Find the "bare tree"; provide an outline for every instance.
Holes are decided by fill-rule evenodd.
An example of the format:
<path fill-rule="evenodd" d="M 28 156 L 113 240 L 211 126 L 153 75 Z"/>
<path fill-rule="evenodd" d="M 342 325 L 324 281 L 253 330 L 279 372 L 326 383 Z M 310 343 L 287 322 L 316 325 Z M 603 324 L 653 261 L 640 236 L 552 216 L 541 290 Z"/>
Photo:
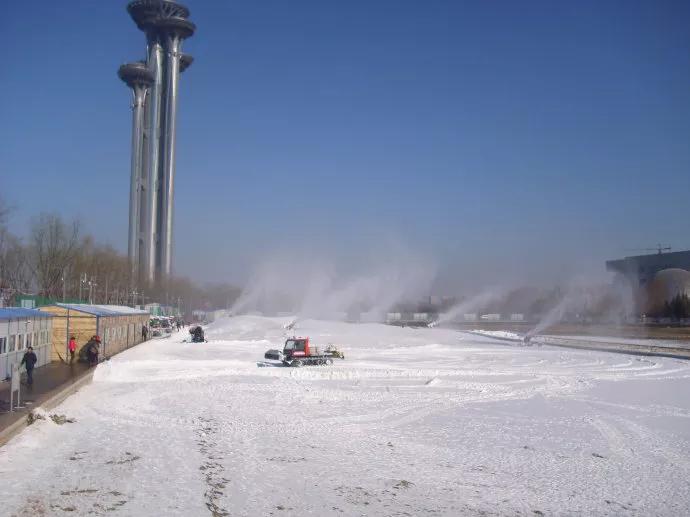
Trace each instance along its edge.
<path fill-rule="evenodd" d="M 4 198 L 0 196 L 0 227 L 4 227 L 6 225 L 8 216 L 11 211 L 11 207 L 7 203 Z"/>
<path fill-rule="evenodd" d="M 49 297 L 54 297 L 60 294 L 62 289 L 62 278 L 66 269 L 75 256 L 79 240 L 79 224 L 75 221 L 70 224 L 65 223 L 57 214 L 43 214 L 32 224 L 30 236 L 30 262 L 40 294 Z"/>
<path fill-rule="evenodd" d="M 10 292 L 28 293 L 31 291 L 33 283 L 33 275 L 29 263 L 26 249 L 18 238 L 12 235 L 8 235 L 5 244 L 5 248 L 0 259 L 2 266 L 4 282 Z"/>
<path fill-rule="evenodd" d="M 11 211 L 11 207 L 6 202 L 4 198 L 0 197 L 0 306 L 5 306 L 13 294 L 17 289 L 16 280 L 19 279 L 22 286 L 26 286 L 30 281 L 30 277 L 26 277 L 27 282 L 25 282 L 26 264 L 24 260 L 19 256 L 19 252 L 22 251 L 20 242 L 15 236 L 11 234 L 7 226 L 8 217 Z"/>
<path fill-rule="evenodd" d="M 0 289 L 9 288 L 9 282 L 7 278 L 7 269 L 6 256 L 10 235 L 7 226 L 7 219 L 9 211 L 9 208 L 3 198 L 0 196 Z"/>

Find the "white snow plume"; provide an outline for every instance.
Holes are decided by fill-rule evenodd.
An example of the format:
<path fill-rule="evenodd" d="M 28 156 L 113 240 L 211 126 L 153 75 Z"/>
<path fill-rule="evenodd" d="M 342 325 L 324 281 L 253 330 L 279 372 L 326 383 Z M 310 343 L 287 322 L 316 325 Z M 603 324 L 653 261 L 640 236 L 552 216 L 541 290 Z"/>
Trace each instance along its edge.
<path fill-rule="evenodd" d="M 563 298 L 541 319 L 537 325 L 526 334 L 525 338 L 530 338 L 535 336 L 562 320 L 568 310 L 575 306 L 580 299 L 581 298 L 577 295 L 570 293 Z"/>
<path fill-rule="evenodd" d="M 475 313 L 490 304 L 500 300 L 506 295 L 507 289 L 503 287 L 494 287 L 485 290 L 467 299 L 460 302 L 452 307 L 446 312 L 440 315 L 438 319 L 428 326 L 434 327 L 441 324 L 454 321 L 459 317 L 467 313 Z"/>
<path fill-rule="evenodd" d="M 341 272 L 333 260 L 322 258 L 296 248 L 276 253 L 262 262 L 255 270 L 242 294 L 233 307 L 233 314 L 243 314 L 252 311 L 260 311 L 268 314 L 289 312 L 300 318 L 314 318 L 343 320 L 353 313 L 366 313 L 368 318 L 383 319 L 387 311 L 397 302 L 410 299 L 415 300 L 427 295 L 436 273 L 436 264 L 400 246 L 394 246 L 386 253 L 374 258 L 364 270 L 352 272 Z"/>
<path fill-rule="evenodd" d="M 573 281 L 556 305 L 544 315 L 537 325 L 527 333 L 526 337 L 532 337 L 539 334 L 568 317 L 573 317 L 577 320 L 587 320 L 591 318 L 601 321 L 620 323 L 634 310 L 634 303 L 632 290 L 627 285 L 614 283 L 613 285 L 605 286 L 595 284 L 585 279 L 580 278 Z"/>

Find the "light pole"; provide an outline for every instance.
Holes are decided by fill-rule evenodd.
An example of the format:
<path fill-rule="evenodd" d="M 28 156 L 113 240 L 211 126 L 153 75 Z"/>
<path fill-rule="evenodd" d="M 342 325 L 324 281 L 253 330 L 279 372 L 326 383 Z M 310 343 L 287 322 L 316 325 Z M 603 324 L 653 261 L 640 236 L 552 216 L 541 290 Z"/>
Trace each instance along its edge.
<path fill-rule="evenodd" d="M 89 304 L 93 304 L 93 293 L 98 284 L 95 281 L 95 277 L 92 276 L 90 280 L 88 281 L 89 291 Z"/>
<path fill-rule="evenodd" d="M 29 334 L 28 329 L 31 322 L 28 318 L 25 322 L 25 328 L 24 345 L 24 349 L 28 348 L 28 346 L 33 346 L 33 337 L 31 340 L 29 344 Z"/>
<path fill-rule="evenodd" d="M 81 304 L 82 300 L 82 289 L 87 282 L 87 277 L 86 273 L 82 273 L 80 274 L 79 285 L 79 301 Z"/>

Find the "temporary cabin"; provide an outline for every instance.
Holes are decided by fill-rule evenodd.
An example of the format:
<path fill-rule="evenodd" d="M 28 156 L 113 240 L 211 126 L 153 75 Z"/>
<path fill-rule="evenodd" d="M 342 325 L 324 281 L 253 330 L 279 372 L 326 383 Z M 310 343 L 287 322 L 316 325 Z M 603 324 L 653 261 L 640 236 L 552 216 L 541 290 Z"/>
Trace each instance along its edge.
<path fill-rule="evenodd" d="M 149 312 L 123 306 L 111 305 L 65 304 L 58 304 L 41 307 L 40 310 L 53 315 L 53 360 L 59 360 L 67 357 L 68 345 L 70 336 L 74 336 L 76 340 L 78 349 L 85 345 L 93 335 L 98 335 L 101 339 L 101 358 L 109 357 L 142 342 L 142 326 L 147 325 L 149 318 Z"/>
<path fill-rule="evenodd" d="M 35 366 L 40 367 L 51 361 L 50 355 L 52 332 L 52 315 L 37 310 L 22 308 L 0 308 L 0 380 L 8 377 L 14 364 L 19 364 L 28 347 L 32 346 L 37 357 L 38 361 Z"/>

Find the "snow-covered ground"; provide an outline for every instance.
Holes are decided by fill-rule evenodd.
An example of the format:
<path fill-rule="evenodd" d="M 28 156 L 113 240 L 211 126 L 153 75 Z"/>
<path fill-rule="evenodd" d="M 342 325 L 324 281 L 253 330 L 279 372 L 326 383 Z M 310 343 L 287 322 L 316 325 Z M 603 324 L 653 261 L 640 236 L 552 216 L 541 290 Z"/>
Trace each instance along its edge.
<path fill-rule="evenodd" d="M 40 420 L 0 450 L 0 492 L 4 515 L 250 516 L 409 515 L 690 515 L 690 361 L 543 347 L 520 347 L 444 329 L 418 329 L 318 321 L 299 321 L 297 335 L 309 335 L 316 344 L 340 344 L 347 358 L 331 366 L 292 368 L 265 366 L 263 352 L 281 345 L 286 318 L 238 317 L 219 320 L 208 329 L 209 344 L 181 343 L 182 334 L 136 347 L 97 367 L 93 382 L 53 411 L 77 420 L 63 425 Z"/>

